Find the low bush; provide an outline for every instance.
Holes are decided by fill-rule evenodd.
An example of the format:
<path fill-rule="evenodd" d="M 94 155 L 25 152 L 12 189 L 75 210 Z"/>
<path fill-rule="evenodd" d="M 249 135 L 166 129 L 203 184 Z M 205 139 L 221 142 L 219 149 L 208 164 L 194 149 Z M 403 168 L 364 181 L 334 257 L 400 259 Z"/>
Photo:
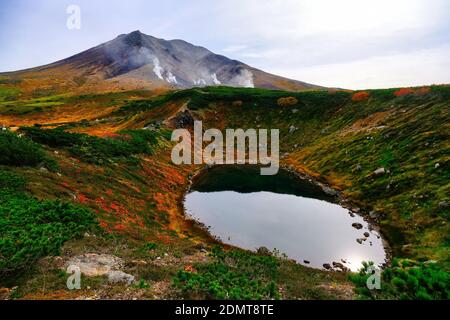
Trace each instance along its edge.
<path fill-rule="evenodd" d="M 55 166 L 55 162 L 48 158 L 41 146 L 37 144 L 25 137 L 20 137 L 16 134 L 7 130 L 0 130 L 0 165 L 21 166 L 34 166 L 41 163 L 44 163 L 51 167 Z"/>
<path fill-rule="evenodd" d="M 95 227 L 96 223 L 94 214 L 89 210 L 79 206 L 55 200 L 39 200 L 28 195 L 23 192 L 25 182 L 23 178 L 9 171 L 0 170 L 1 181 L 0 186 L 0 277 L 28 268 L 38 259 L 47 255 L 58 255 L 61 247 L 67 240 L 80 236 L 87 230 Z"/>
<path fill-rule="evenodd" d="M 356 291 L 361 299 L 402 299 L 413 300 L 450 299 L 450 274 L 444 270 L 436 263 L 431 262 L 429 263 L 417 262 L 410 260 L 404 260 L 394 259 L 391 267 L 384 269 L 381 275 L 381 288 L 378 290 L 369 290 L 367 287 L 367 280 L 370 275 L 366 272 L 371 264 L 365 263 L 363 267 L 358 274 L 351 275 L 350 279 L 356 286 Z"/>
<path fill-rule="evenodd" d="M 352 102 L 353 101 L 357 102 L 367 100 L 370 96 L 370 94 L 369 93 L 365 91 L 360 91 L 362 92 L 357 92 L 353 94 L 352 98 Z"/>
<path fill-rule="evenodd" d="M 277 101 L 277 105 L 280 106 L 293 106 L 298 104 L 298 99 L 294 97 L 290 96 L 291 97 L 283 97 L 278 99 Z"/>
<path fill-rule="evenodd" d="M 205 264 L 198 264 L 194 266 L 189 266 L 179 271 L 173 280 L 175 287 L 181 289 L 184 295 L 188 297 L 197 297 L 217 299 L 276 299 L 281 298 L 274 280 L 277 275 L 279 263 L 275 257 L 269 256 L 261 256 L 256 254 L 240 251 L 231 251 L 225 252 L 219 247 L 215 247 L 212 252 L 213 262 Z"/>
<path fill-rule="evenodd" d="M 158 142 L 158 135 L 156 132 L 147 130 L 133 130 L 123 131 L 110 137 L 102 138 L 85 134 L 73 133 L 67 132 L 59 128 L 55 129 L 44 129 L 37 127 L 23 127 L 20 130 L 33 140 L 40 143 L 53 147 L 65 148 L 75 156 L 92 163 L 102 163 L 113 158 L 127 158 L 133 155 L 140 154 L 152 154 L 153 148 Z"/>

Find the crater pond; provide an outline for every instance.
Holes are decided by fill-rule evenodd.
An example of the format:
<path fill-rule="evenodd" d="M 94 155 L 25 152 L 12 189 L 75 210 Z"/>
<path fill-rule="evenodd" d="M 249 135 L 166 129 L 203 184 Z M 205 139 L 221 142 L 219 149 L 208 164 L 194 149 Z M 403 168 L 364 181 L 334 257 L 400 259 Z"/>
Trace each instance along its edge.
<path fill-rule="evenodd" d="M 261 176 L 257 166 L 226 165 L 209 168 L 195 178 L 190 191 L 186 194 L 184 204 L 187 215 L 205 225 L 213 236 L 228 244 L 254 251 L 263 246 L 271 250 L 275 249 L 302 264 L 317 268 L 347 268 L 356 272 L 364 261 L 373 261 L 378 267 L 385 263 L 386 255 L 381 235 L 361 217 L 333 202 L 333 197 L 328 196 L 315 184 L 299 178 L 284 170 L 273 176 Z"/>

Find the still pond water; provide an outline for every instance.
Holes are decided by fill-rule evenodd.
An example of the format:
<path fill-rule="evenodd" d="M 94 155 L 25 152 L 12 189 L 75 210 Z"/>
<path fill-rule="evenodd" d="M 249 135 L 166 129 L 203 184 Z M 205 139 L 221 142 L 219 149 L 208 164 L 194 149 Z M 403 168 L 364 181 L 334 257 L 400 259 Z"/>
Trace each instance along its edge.
<path fill-rule="evenodd" d="M 258 167 L 242 166 L 219 166 L 211 168 L 197 178 L 185 198 L 185 208 L 188 215 L 207 226 L 211 234 L 225 243 L 251 250 L 264 246 L 271 250 L 275 248 L 300 263 L 322 269 L 324 264 L 340 263 L 354 271 L 360 269 L 362 261 L 372 261 L 377 265 L 384 264 L 386 257 L 381 237 L 363 218 L 332 202 L 332 198 L 323 193 L 321 189 L 311 183 L 302 180 L 281 169 L 276 176 L 260 176 Z M 363 228 L 357 229 L 351 225 L 357 223 L 361 224 Z"/>

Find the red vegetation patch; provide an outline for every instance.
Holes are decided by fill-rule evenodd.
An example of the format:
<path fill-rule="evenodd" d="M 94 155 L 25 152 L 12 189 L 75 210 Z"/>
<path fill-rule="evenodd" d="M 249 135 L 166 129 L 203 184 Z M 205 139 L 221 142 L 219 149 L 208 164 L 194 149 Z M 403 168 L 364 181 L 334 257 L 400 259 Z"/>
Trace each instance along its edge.
<path fill-rule="evenodd" d="M 124 231 L 128 228 L 124 225 L 122 224 L 118 224 L 114 226 L 114 230 L 117 231 Z"/>
<path fill-rule="evenodd" d="M 160 232 L 157 236 L 157 239 L 165 244 L 170 244 L 172 239 L 171 238 L 170 236 L 165 234 L 160 234 Z"/>
<path fill-rule="evenodd" d="M 430 87 L 423 87 L 419 88 L 416 92 L 419 94 L 425 94 L 430 93 L 431 90 Z"/>
<path fill-rule="evenodd" d="M 78 201 L 83 204 L 88 202 L 89 199 L 83 194 L 81 193 L 79 193 L 77 197 Z"/>
<path fill-rule="evenodd" d="M 101 220 L 99 222 L 100 227 L 104 229 L 105 229 L 109 226 L 108 225 L 105 221 Z"/>
<path fill-rule="evenodd" d="M 352 97 L 352 101 L 362 101 L 367 100 L 370 96 L 370 94 L 369 93 L 365 91 L 361 91 L 361 92 L 354 93 Z"/>
<path fill-rule="evenodd" d="M 414 93 L 414 90 L 410 88 L 402 88 L 394 92 L 394 95 L 397 97 L 408 95 Z"/>
<path fill-rule="evenodd" d="M 184 271 L 192 273 L 196 273 L 197 271 L 192 265 L 188 265 L 184 267 Z"/>

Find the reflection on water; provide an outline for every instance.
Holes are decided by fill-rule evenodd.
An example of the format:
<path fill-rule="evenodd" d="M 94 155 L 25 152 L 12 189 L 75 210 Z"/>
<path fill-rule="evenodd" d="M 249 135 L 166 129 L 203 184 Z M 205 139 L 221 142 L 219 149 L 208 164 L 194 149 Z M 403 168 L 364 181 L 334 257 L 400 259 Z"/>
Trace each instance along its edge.
<path fill-rule="evenodd" d="M 374 261 L 377 266 L 385 262 L 385 254 L 381 238 L 360 216 L 350 214 L 349 210 L 335 204 L 314 185 L 292 176 L 283 170 L 277 176 L 260 176 L 257 168 L 242 166 L 223 166 L 212 168 L 195 182 L 190 193 L 186 194 L 185 205 L 187 213 L 210 228 L 211 234 L 230 244 L 252 250 L 262 246 L 272 249 L 276 249 L 301 263 L 320 268 L 325 264 L 341 263 L 352 270 L 357 270 L 363 261 Z M 362 228 L 358 230 L 351 225 L 357 223 L 361 224 Z"/>

